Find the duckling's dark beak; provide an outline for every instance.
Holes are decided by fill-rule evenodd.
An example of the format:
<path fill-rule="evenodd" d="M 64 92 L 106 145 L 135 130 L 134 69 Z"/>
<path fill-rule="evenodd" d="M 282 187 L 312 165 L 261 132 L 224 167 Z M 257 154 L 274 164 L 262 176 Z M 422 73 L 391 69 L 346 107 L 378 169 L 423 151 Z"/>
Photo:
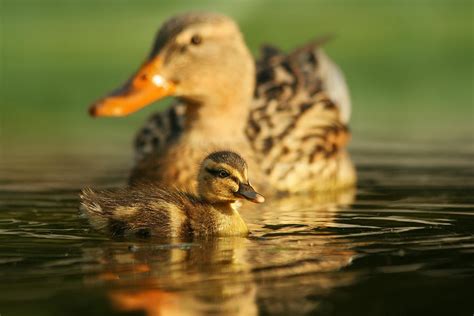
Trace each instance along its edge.
<path fill-rule="evenodd" d="M 254 190 L 254 188 L 249 184 L 240 183 L 238 191 L 235 194 L 238 196 L 248 200 L 255 203 L 263 203 L 265 200 L 265 198 Z"/>
<path fill-rule="evenodd" d="M 146 106 L 155 101 L 171 95 L 175 92 L 175 85 L 171 82 L 167 80 L 161 75 L 162 61 L 159 56 L 144 63 L 133 77 L 122 87 L 114 91 L 105 97 L 92 104 L 89 110 L 90 116 L 125 116 L 134 112 Z"/>

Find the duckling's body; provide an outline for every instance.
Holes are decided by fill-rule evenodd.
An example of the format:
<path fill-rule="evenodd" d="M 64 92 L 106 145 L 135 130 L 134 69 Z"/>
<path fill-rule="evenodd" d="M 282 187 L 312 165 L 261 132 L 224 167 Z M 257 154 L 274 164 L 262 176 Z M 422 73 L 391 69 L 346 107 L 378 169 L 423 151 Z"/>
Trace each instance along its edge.
<path fill-rule="evenodd" d="M 95 229 L 114 235 L 168 237 L 203 236 L 246 236 L 249 232 L 247 226 L 237 211 L 235 201 L 241 197 L 258 203 L 263 202 L 263 197 L 257 194 L 248 183 L 246 164 L 237 154 L 230 152 L 216 152 L 207 157 L 200 168 L 198 180 L 199 186 L 199 194 L 195 195 L 177 190 L 166 190 L 162 187 L 154 185 L 138 185 L 132 188 L 121 189 L 114 191 L 103 191 L 95 192 L 86 188 L 81 194 L 81 209 L 88 218 Z"/>
<path fill-rule="evenodd" d="M 356 179 L 355 171 L 345 148 L 351 136 L 347 126 L 350 114 L 350 102 L 343 76 L 336 65 L 318 48 L 320 43 L 315 42 L 286 54 L 274 48 L 264 48 L 262 59 L 255 63 L 236 24 L 229 18 L 218 14 L 196 13 L 174 17 L 164 24 L 157 36 L 152 52 L 144 65 L 126 86 L 93 106 L 91 114 L 99 116 L 123 116 L 165 96 L 171 95 L 178 97 L 178 102 L 166 111 L 153 115 L 138 135 L 136 141 L 136 164 L 131 177 L 132 182 L 145 179 L 186 188 L 195 188 L 193 167 L 202 157 L 203 152 L 214 146 L 236 148 L 247 156 L 249 164 L 256 173 L 254 178 L 256 183 L 265 183 L 270 192 L 284 191 L 289 192 L 336 189 L 353 185 Z"/>
<path fill-rule="evenodd" d="M 223 236 L 246 236 L 249 232 L 247 226 L 235 208 L 231 204 L 222 205 L 209 203 L 193 195 L 177 191 L 170 192 L 158 187 L 145 187 L 138 186 L 133 189 L 123 189 L 115 191 L 106 191 L 94 192 L 90 189 L 82 191 L 82 209 L 86 211 L 92 225 L 95 229 L 117 235 L 131 235 L 163 237 L 177 237 L 214 235 Z"/>

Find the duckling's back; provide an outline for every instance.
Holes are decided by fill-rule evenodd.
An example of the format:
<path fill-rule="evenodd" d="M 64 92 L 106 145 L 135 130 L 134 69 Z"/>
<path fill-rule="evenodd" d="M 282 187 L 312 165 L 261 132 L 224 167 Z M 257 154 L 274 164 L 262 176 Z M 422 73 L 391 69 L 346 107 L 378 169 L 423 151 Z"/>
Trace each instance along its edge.
<path fill-rule="evenodd" d="M 96 230 L 115 236 L 136 236 L 145 237 L 149 236 L 160 237 L 183 237 L 192 233 L 191 223 L 187 213 L 189 209 L 200 207 L 201 202 L 194 197 L 185 193 L 174 191 L 168 191 L 155 186 L 145 186 L 132 189 L 119 189 L 112 191 L 101 191 L 95 192 L 90 189 L 86 189 L 81 192 L 81 204 L 80 209 Z"/>

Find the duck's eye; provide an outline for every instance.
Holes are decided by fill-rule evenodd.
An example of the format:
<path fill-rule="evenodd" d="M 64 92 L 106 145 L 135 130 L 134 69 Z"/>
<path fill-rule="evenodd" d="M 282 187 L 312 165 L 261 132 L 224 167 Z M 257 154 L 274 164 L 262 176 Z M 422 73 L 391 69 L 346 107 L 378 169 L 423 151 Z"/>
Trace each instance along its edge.
<path fill-rule="evenodd" d="M 230 175 L 228 171 L 224 170 L 219 170 L 218 172 L 218 176 L 221 178 L 225 178 L 229 176 Z"/>
<path fill-rule="evenodd" d="M 194 45 L 198 45 L 202 43 L 202 37 L 200 35 L 196 34 L 191 37 L 190 43 Z"/>

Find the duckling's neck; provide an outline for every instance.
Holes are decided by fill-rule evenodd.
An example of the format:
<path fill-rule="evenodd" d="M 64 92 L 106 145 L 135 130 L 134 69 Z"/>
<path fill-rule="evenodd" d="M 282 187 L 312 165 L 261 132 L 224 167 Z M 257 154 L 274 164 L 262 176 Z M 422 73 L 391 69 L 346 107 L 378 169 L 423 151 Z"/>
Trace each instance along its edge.
<path fill-rule="evenodd" d="M 213 208 L 217 210 L 223 214 L 228 215 L 235 215 L 240 216 L 234 202 L 216 202 L 212 203 L 208 202 L 209 203 L 213 206 Z"/>
<path fill-rule="evenodd" d="M 212 207 L 214 211 L 213 220 L 217 225 L 218 236 L 244 236 L 248 235 L 249 231 L 247 225 L 242 218 L 237 210 L 237 205 L 235 202 L 231 203 L 228 202 L 224 203 L 214 203 Z"/>
<path fill-rule="evenodd" d="M 220 236 L 244 236 L 248 235 L 249 231 L 247 226 L 237 210 L 235 203 L 223 202 L 219 202 L 215 203 L 210 203 L 211 208 L 207 210 L 205 214 L 203 214 L 202 218 L 206 218 L 202 224 L 200 225 L 204 226 L 209 225 L 208 231 L 214 231 L 213 235 L 214 234 Z"/>

